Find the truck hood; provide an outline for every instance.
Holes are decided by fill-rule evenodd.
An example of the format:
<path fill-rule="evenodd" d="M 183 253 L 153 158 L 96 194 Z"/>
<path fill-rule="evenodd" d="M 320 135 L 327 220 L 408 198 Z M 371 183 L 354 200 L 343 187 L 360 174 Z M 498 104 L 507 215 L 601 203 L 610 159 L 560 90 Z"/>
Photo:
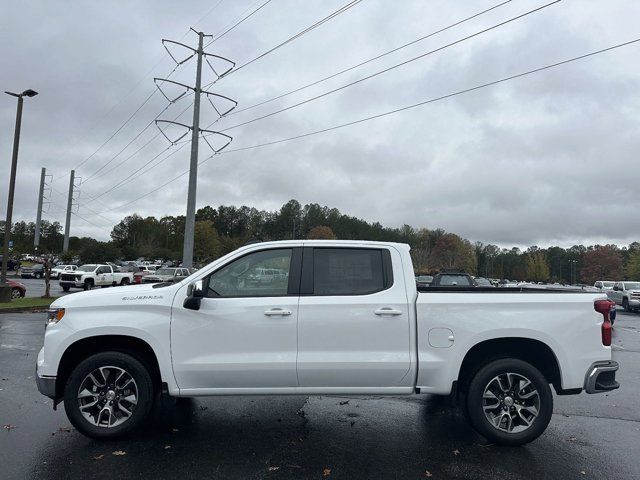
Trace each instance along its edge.
<path fill-rule="evenodd" d="M 180 288 L 178 284 L 165 286 L 158 288 L 153 288 L 153 284 L 139 284 L 137 285 L 123 286 L 79 292 L 60 297 L 51 304 L 51 308 L 93 307 L 110 306 L 125 306 L 136 305 L 163 304 L 171 303 L 177 289 Z"/>

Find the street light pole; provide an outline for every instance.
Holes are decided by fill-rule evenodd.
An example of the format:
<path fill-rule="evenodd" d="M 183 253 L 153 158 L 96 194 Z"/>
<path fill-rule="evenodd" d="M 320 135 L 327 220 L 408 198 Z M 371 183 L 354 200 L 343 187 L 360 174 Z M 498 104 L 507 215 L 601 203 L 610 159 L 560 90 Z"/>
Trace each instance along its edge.
<path fill-rule="evenodd" d="M 5 91 L 5 93 L 18 98 L 12 158 L 6 217 L 4 232 L 3 254 L 0 281 L 0 285 L 6 285 L 6 279 L 8 259 L 13 207 L 18 154 L 20 135 L 22 114 L 23 100 L 23 96 L 32 97 L 38 94 L 33 90 L 29 89 L 19 94 Z"/>

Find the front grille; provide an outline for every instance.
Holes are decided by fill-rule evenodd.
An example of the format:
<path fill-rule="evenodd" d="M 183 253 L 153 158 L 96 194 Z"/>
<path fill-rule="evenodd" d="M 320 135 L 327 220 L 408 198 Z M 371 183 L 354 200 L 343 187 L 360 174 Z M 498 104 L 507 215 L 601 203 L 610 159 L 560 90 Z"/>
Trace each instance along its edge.
<path fill-rule="evenodd" d="M 64 281 L 70 281 L 75 282 L 75 276 L 71 274 L 62 274 L 61 276 L 61 280 Z"/>

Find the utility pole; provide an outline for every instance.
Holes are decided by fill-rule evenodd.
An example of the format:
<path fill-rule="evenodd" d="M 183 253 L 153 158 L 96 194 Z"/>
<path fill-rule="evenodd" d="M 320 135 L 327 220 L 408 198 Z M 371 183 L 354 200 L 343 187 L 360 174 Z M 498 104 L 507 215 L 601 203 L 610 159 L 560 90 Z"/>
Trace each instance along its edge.
<path fill-rule="evenodd" d="M 195 217 L 198 159 L 200 107 L 202 62 L 203 50 L 203 41 L 204 35 L 202 31 L 198 33 L 199 41 L 197 55 L 196 84 L 194 90 L 194 98 L 192 132 L 190 163 L 188 190 L 187 199 L 187 209 L 186 213 L 182 263 L 184 267 L 191 268 L 193 263 L 193 255 L 195 235 Z"/>
<path fill-rule="evenodd" d="M 45 184 L 46 172 L 46 168 L 42 166 L 41 172 L 41 176 L 39 190 L 38 202 L 36 222 L 35 228 L 34 243 L 34 249 L 37 255 L 38 246 L 39 248 L 41 229 L 41 221 L 43 205 L 44 190 Z"/>
<path fill-rule="evenodd" d="M 226 143 L 217 149 L 206 139 L 206 135 L 201 136 L 216 154 L 226 147 L 233 139 L 228 135 L 218 132 L 200 128 L 200 112 L 201 94 L 205 95 L 218 115 L 222 117 L 233 110 L 237 105 L 236 101 L 222 95 L 202 90 L 202 66 L 204 58 L 218 79 L 230 72 L 236 64 L 226 58 L 204 52 L 204 38 L 210 36 L 192 29 L 198 36 L 198 48 L 194 49 L 187 45 L 170 40 L 163 39 L 162 42 L 172 59 L 179 65 L 188 61 L 191 57 L 196 56 L 197 61 L 195 87 L 166 79 L 154 78 L 154 81 L 161 92 L 170 103 L 174 103 L 186 95 L 187 91 L 192 90 L 194 94 L 193 117 L 192 125 L 185 125 L 178 122 L 159 119 L 155 121 L 163 135 L 174 145 L 191 131 L 191 147 L 189 177 L 182 264 L 185 268 L 191 268 L 193 264 L 193 255 L 195 235 L 195 222 L 197 187 L 198 151 L 200 134 L 217 135 L 226 138 Z M 177 139 L 170 138 L 160 126 L 162 124 L 178 126 L 186 129 L 185 133 Z M 179 62 L 169 49 L 166 44 L 175 45 L 187 49 L 192 53 L 185 59 Z M 171 98 L 161 89 L 160 84 L 169 84 L 184 88 L 185 92 L 175 98 Z M 232 65 L 219 75 L 207 57 L 214 58 Z M 218 108 L 212 100 L 212 96 L 234 104 L 229 108 Z"/>
<path fill-rule="evenodd" d="M 63 244 L 63 253 L 67 253 L 69 246 L 69 242 L 70 226 L 72 209 L 73 201 L 74 187 L 74 183 L 75 171 L 71 169 L 68 197 L 65 228 Z"/>
<path fill-rule="evenodd" d="M 6 278 L 12 220 L 12 216 L 15 188 L 15 184 L 17 165 L 21 125 L 23 102 L 23 96 L 32 97 L 39 94 L 33 90 L 29 89 L 19 94 L 11 92 L 5 91 L 5 93 L 18 98 L 16 117 L 12 158 L 8 196 L 6 218 L 4 230 L 3 255 L 0 276 L 0 286 L 6 286 Z"/>

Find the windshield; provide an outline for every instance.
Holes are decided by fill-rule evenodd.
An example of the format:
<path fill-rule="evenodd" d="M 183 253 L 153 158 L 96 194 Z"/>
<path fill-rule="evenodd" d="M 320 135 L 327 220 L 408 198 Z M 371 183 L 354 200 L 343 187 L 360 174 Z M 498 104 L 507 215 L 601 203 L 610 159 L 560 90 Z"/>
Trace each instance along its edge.
<path fill-rule="evenodd" d="M 492 286 L 491 282 L 485 278 L 483 278 L 477 277 L 476 279 L 475 277 L 475 281 L 477 285 L 478 286 Z"/>
<path fill-rule="evenodd" d="M 156 272 L 157 275 L 169 276 L 173 276 L 175 273 L 175 269 L 163 268 L 159 269 Z"/>
<path fill-rule="evenodd" d="M 86 265 L 81 266 L 76 270 L 83 272 L 91 272 L 95 270 L 97 266 L 98 265 L 92 264 L 88 264 Z"/>
<path fill-rule="evenodd" d="M 640 290 L 640 282 L 625 282 L 624 285 L 626 290 Z"/>

